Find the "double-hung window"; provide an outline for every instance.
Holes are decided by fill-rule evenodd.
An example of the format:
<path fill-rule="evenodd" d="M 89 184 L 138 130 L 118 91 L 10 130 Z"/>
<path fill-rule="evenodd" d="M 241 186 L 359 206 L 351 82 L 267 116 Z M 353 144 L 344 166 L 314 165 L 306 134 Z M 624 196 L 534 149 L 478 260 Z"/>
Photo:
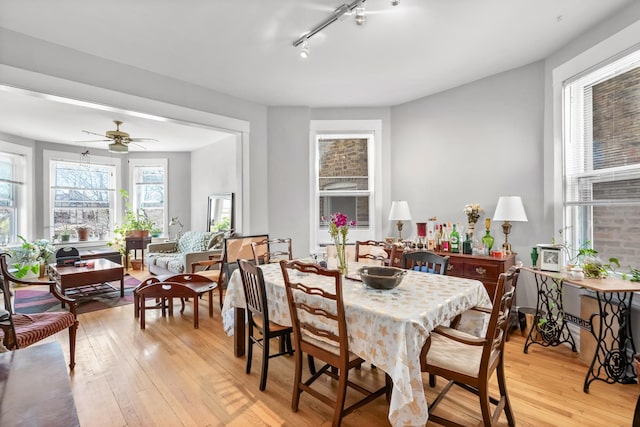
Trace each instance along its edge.
<path fill-rule="evenodd" d="M 318 245 L 329 244 L 333 243 L 328 232 L 328 225 L 332 214 L 340 212 L 348 216 L 349 221 L 356 221 L 356 225 L 349 231 L 349 242 L 353 243 L 357 240 L 366 240 L 374 237 L 373 221 L 374 217 L 374 193 L 373 164 L 374 142 L 373 134 L 362 133 L 352 134 L 325 134 L 317 133 L 315 143 L 315 192 L 314 203 L 315 237 Z"/>
<path fill-rule="evenodd" d="M 130 186 L 133 192 L 132 205 L 136 211 L 143 210 L 147 216 L 151 219 L 154 225 L 154 233 L 164 233 L 167 228 L 166 190 L 167 186 L 167 159 L 130 159 L 130 175 L 131 179 Z"/>
<path fill-rule="evenodd" d="M 640 266 L 640 213 L 640 51 L 636 51 L 596 69 L 590 70 L 565 84 L 563 93 L 564 115 L 564 216 L 566 235 L 565 239 L 571 248 L 577 248 L 589 241 L 600 257 L 605 261 L 612 257 L 618 258 L 624 272 L 628 266 Z"/>
<path fill-rule="evenodd" d="M 76 240 L 78 227 L 89 228 L 90 239 L 105 236 L 112 230 L 117 219 L 113 216 L 116 211 L 116 192 L 118 177 L 120 172 L 119 161 L 113 161 L 109 158 L 92 157 L 84 159 L 75 159 L 68 153 L 57 153 L 45 151 L 44 155 L 46 164 L 49 170 L 48 179 L 45 183 L 49 189 L 48 200 L 50 226 L 54 235 L 60 235 L 69 230 L 72 240 Z"/>
<path fill-rule="evenodd" d="M 25 207 L 24 202 L 26 198 L 24 190 L 26 165 L 24 155 L 7 152 L 0 152 L 0 244 L 5 244 L 17 241 L 17 235 L 23 233 L 24 227 L 21 220 L 21 217 Z"/>

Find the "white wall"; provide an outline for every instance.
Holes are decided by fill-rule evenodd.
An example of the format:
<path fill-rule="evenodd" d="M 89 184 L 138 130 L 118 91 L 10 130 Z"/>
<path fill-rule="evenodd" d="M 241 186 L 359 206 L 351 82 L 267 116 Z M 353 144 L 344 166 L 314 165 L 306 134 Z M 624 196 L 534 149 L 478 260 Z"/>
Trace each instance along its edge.
<path fill-rule="evenodd" d="M 532 245 L 545 238 L 541 232 L 543 228 L 542 195 L 542 143 L 544 87 L 543 62 L 538 62 L 392 108 L 391 157 L 391 198 L 408 200 L 415 223 L 435 216 L 440 223 L 451 221 L 466 225 L 467 219 L 463 211 L 465 204 L 479 203 L 484 211 L 477 226 L 479 231 L 484 229 L 484 217 L 492 217 L 499 197 L 503 195 L 518 195 L 522 198 L 529 221 L 525 223 L 514 223 L 509 240 L 522 262 L 527 262 Z M 492 224 L 492 234 L 499 246 L 505 241 L 499 224 Z M 413 226 L 405 235 L 416 234 Z"/>
<path fill-rule="evenodd" d="M 209 194 L 233 192 L 238 199 L 241 188 L 236 176 L 237 156 L 237 144 L 241 143 L 234 134 L 215 143 L 191 152 L 191 166 L 189 170 L 192 194 L 191 207 L 191 230 L 206 230 L 208 206 L 208 198 Z M 238 211 L 236 206 L 236 215 Z"/>
<path fill-rule="evenodd" d="M 310 155 L 309 150 L 310 120 L 382 120 L 382 157 L 381 161 L 382 183 L 380 194 L 383 201 L 383 212 L 388 212 L 390 205 L 388 193 L 390 176 L 389 159 L 390 114 L 388 108 L 334 108 L 312 109 L 305 107 L 270 107 L 268 114 L 268 135 L 269 147 L 267 160 L 268 164 L 268 179 L 269 199 L 268 210 L 263 213 L 269 217 L 268 228 L 255 230 L 255 232 L 267 232 L 274 237 L 283 236 L 292 237 L 294 254 L 298 256 L 308 256 L 310 249 L 309 231 L 310 227 L 310 183 L 309 167 Z M 386 225 L 386 215 L 382 217 Z"/>
<path fill-rule="evenodd" d="M 265 160 L 267 152 L 266 133 L 267 126 L 266 107 L 194 85 L 100 58 L 0 28 L 0 83 L 44 93 L 49 93 L 150 113 L 162 116 L 162 112 L 148 110 L 149 101 L 160 101 L 167 105 L 179 106 L 246 122 L 248 126 L 243 131 L 242 152 L 243 164 L 251 169 L 246 181 L 242 183 L 244 190 L 243 210 L 245 231 L 250 233 L 250 228 L 267 229 L 267 218 L 260 212 L 267 203 L 267 165 Z M 189 112 L 189 117 L 178 117 L 183 120 L 206 125 L 212 124 L 189 118 L 204 116 Z M 161 108 L 156 103 L 153 108 Z"/>

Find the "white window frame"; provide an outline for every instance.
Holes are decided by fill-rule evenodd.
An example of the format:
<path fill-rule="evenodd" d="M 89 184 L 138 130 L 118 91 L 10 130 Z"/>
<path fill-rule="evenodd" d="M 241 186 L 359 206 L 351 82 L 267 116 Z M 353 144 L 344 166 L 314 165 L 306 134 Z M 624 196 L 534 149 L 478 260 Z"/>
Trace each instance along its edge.
<path fill-rule="evenodd" d="M 640 48 L 636 47 L 635 51 L 622 53 L 598 68 L 589 69 L 564 82 L 562 90 L 563 124 L 562 182 L 564 183 L 562 194 L 564 242 L 571 248 L 578 248 L 587 241 L 593 242 L 593 207 L 604 204 L 627 205 L 633 205 L 637 203 L 624 200 L 612 202 L 586 201 L 576 200 L 568 200 L 568 163 L 573 162 L 581 168 L 572 175 L 578 183 L 577 186 L 585 191 L 591 191 L 594 183 L 617 181 L 640 178 L 640 164 L 605 168 L 593 170 L 592 148 L 593 140 L 589 137 L 585 138 L 585 130 L 592 125 L 584 121 L 584 109 L 586 104 L 590 103 L 590 99 L 585 99 L 584 92 L 585 87 L 592 86 L 636 68 L 640 62 Z M 575 157 L 571 157 L 567 152 L 571 145 L 583 146 L 582 150 L 576 147 Z"/>
<path fill-rule="evenodd" d="M 381 183 L 382 122 L 378 120 L 312 120 L 310 124 L 309 158 L 310 182 L 310 253 L 319 252 L 321 246 L 333 243 L 327 230 L 320 228 L 320 218 L 318 217 L 320 192 L 318 178 L 318 149 L 317 144 L 319 139 L 333 138 L 338 139 L 367 139 L 369 178 L 369 228 L 364 230 L 350 229 L 348 236 L 348 244 L 360 240 L 378 239 L 383 234 L 380 213 L 382 208 L 380 191 Z M 362 191 L 351 192 L 346 191 L 338 193 L 331 193 L 337 195 L 363 195 Z"/>
<path fill-rule="evenodd" d="M 16 197 L 16 236 L 21 235 L 31 239 L 35 229 L 35 215 L 29 214 L 30 210 L 35 206 L 34 187 L 33 148 L 5 141 L 0 141 L 0 151 L 18 156 L 22 159 L 20 167 L 24 168 L 21 178 L 23 183 L 18 190 Z M 6 243 L 17 243 L 17 240 Z"/>
<path fill-rule="evenodd" d="M 53 229 L 52 218 L 53 207 L 51 197 L 51 160 L 74 162 L 79 162 L 79 153 L 43 150 L 43 209 L 45 210 L 43 217 L 45 222 L 44 229 L 49 230 Z M 121 158 L 91 155 L 90 160 L 93 164 L 111 165 L 115 167 L 113 208 L 115 212 L 111 216 L 112 221 L 109 225 L 109 235 L 112 235 L 115 224 L 121 223 L 122 201 L 119 192 L 122 187 L 122 169 L 121 165 L 122 161 Z M 96 244 L 96 240 L 86 242 L 73 242 L 77 246 Z"/>
<path fill-rule="evenodd" d="M 168 208 L 169 204 L 167 187 L 168 183 L 168 158 L 157 158 L 155 159 L 129 159 L 129 182 L 128 191 L 131 197 L 130 202 L 135 211 L 138 211 L 141 201 L 136 198 L 137 193 L 135 189 L 136 184 L 135 180 L 136 174 L 136 168 L 140 167 L 157 166 L 164 168 L 164 180 L 163 184 L 164 190 L 164 194 L 163 198 L 164 202 L 163 217 L 163 232 L 165 235 L 169 235 L 168 222 Z"/>

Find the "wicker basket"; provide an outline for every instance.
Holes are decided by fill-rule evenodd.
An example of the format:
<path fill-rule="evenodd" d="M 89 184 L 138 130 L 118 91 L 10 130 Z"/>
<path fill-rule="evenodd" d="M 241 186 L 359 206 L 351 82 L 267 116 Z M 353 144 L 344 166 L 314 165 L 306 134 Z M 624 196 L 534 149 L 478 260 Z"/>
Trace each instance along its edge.
<path fill-rule="evenodd" d="M 634 366 L 638 382 L 640 385 L 640 354 L 635 354 L 633 357 Z"/>

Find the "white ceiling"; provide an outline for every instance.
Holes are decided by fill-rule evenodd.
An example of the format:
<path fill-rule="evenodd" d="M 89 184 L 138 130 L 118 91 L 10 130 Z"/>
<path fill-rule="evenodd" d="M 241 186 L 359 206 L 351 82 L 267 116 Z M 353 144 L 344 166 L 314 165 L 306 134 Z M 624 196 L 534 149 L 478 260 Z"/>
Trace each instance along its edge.
<path fill-rule="evenodd" d="M 266 105 L 326 107 L 397 105 L 545 58 L 567 43 L 634 0 L 401 0 L 398 6 L 391 6 L 389 0 L 366 0 L 367 22 L 361 26 L 355 25 L 352 15 L 334 23 L 310 39 L 310 58 L 302 60 L 292 42 L 329 16 L 344 0 L 194 0 L 188 1 L 156 0 L 32 0 L 28 1 L 0 0 L 0 27 L 114 61 L 126 64 Z M 0 115 L 11 114 L 21 135 L 28 136 L 32 131 L 19 124 L 21 109 L 41 109 L 46 118 L 41 123 L 46 132 L 32 138 L 67 142 L 83 139 L 82 129 L 103 132 L 113 128 L 111 121 L 119 118 L 126 122 L 121 129 L 136 137 L 149 137 L 169 142 L 168 129 L 157 135 L 153 126 L 145 127 L 139 118 L 118 116 L 108 111 L 79 112 L 71 106 L 47 108 L 39 98 L 17 100 L 21 95 L 0 91 Z M 29 120 L 33 128 L 40 127 L 35 118 L 32 114 Z M 10 131 L 3 116 L 0 131 Z M 183 151 L 185 130 L 178 130 L 182 143 Z"/>

